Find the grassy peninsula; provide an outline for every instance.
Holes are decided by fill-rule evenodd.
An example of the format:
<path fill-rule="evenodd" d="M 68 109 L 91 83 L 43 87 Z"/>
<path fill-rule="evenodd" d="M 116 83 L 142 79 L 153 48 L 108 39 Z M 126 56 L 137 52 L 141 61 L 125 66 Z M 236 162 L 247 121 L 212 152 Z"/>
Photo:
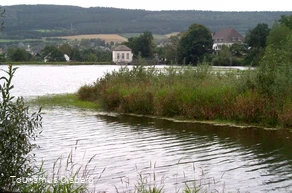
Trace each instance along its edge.
<path fill-rule="evenodd" d="M 28 101 L 28 104 L 41 106 L 45 108 L 52 107 L 61 107 L 68 108 L 73 107 L 83 109 L 98 109 L 99 107 L 100 106 L 96 103 L 88 101 L 85 101 L 79 100 L 76 94 L 53 94 L 55 95 L 50 95 L 40 96 L 36 98 L 32 99 Z"/>
<path fill-rule="evenodd" d="M 266 76 L 266 68 L 262 67 L 255 70 L 237 71 L 230 71 L 224 72 L 212 71 L 212 67 L 207 64 L 201 64 L 197 68 L 189 67 L 158 69 L 154 67 L 135 66 L 134 68 L 123 67 L 119 70 L 108 73 L 93 84 L 84 86 L 79 89 L 78 94 L 79 99 L 99 103 L 104 110 L 125 113 L 133 113 L 137 114 L 162 116 L 187 119 L 225 121 L 271 126 L 290 127 L 292 124 L 292 99 L 291 90 L 282 85 L 282 88 L 276 85 L 280 83 L 275 78 L 273 84 L 269 84 L 271 76 Z M 267 78 L 266 82 L 262 81 Z"/>

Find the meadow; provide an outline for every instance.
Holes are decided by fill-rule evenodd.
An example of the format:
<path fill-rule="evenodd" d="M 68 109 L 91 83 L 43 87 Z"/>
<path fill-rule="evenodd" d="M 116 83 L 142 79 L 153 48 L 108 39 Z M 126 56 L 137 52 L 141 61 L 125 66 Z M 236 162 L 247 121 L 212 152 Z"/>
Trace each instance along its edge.
<path fill-rule="evenodd" d="M 70 40 L 74 40 L 91 39 L 101 39 L 105 40 L 106 43 L 110 43 L 111 41 L 120 43 L 128 40 L 126 38 L 121 36 L 117 34 L 90 34 L 86 35 L 81 35 L 65 36 L 60 36 L 55 38 L 58 38 Z"/>
<path fill-rule="evenodd" d="M 20 40 L 16 39 L 0 39 L 0 43 L 4 43 L 15 42 L 20 42 Z M 41 42 L 44 40 L 36 39 L 23 39 L 25 40 L 21 40 L 21 42 L 37 42 L 37 41 Z"/>
<path fill-rule="evenodd" d="M 171 32 L 173 33 L 165 34 L 166 37 L 170 38 L 171 36 L 175 36 L 179 34 L 181 32 Z"/>
<path fill-rule="evenodd" d="M 70 40 L 74 40 L 91 39 L 104 39 L 106 43 L 114 42 L 121 43 L 127 41 L 128 38 L 134 37 L 138 37 L 142 34 L 138 33 L 126 33 L 122 34 L 93 34 L 83 35 L 65 36 L 60 36 L 55 38 L 58 38 Z M 154 41 L 158 43 L 161 41 L 166 40 L 171 36 L 173 35 L 177 35 L 178 34 L 177 32 L 173 32 L 173 33 L 163 35 L 157 34 L 153 34 Z"/>

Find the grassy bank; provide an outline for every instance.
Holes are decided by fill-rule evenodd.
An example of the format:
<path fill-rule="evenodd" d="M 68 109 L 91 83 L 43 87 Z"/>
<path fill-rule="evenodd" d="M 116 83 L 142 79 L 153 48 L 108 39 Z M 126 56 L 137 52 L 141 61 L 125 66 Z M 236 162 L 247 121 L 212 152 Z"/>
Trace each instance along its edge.
<path fill-rule="evenodd" d="M 51 95 L 41 96 L 36 98 L 29 101 L 28 100 L 28 104 L 41 106 L 45 108 L 52 107 L 66 107 L 64 108 L 72 107 L 86 109 L 98 109 L 99 107 L 100 106 L 96 103 L 88 101 L 86 101 L 78 99 L 77 95 L 75 94 L 60 94 L 58 95 Z"/>
<path fill-rule="evenodd" d="M 189 119 L 204 120 L 216 120 L 270 126 L 274 126 L 288 127 L 292 126 L 292 98 L 287 91 L 273 93 L 265 91 L 265 84 L 261 78 L 263 74 L 260 70 L 235 71 L 221 72 L 212 71 L 211 67 L 207 65 L 201 65 L 197 68 L 184 67 L 182 68 L 168 68 L 161 70 L 150 67 L 137 66 L 131 69 L 125 67 L 113 72 L 107 74 L 91 85 L 86 85 L 79 89 L 78 94 L 79 98 L 86 101 L 98 101 L 102 108 L 109 111 L 114 111 L 124 113 L 131 113 Z M 283 93 L 287 97 L 282 97 Z M 276 96 L 281 95 L 281 97 Z"/>

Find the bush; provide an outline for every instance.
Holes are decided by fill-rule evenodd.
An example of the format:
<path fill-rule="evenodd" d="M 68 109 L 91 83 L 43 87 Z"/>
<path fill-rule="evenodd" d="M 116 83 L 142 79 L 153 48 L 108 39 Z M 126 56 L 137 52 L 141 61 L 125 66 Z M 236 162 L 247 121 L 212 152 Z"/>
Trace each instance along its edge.
<path fill-rule="evenodd" d="M 29 177 L 33 173 L 34 169 L 33 163 L 34 157 L 31 151 L 38 146 L 31 142 L 38 136 L 40 127 L 42 126 L 41 121 L 42 119 L 41 114 L 41 110 L 30 115 L 29 112 L 29 108 L 25 105 L 22 97 L 14 98 L 10 93 L 13 88 L 12 82 L 12 78 L 16 70 L 16 69 L 9 65 L 8 71 L 4 71 L 8 77 L 4 76 L 0 78 L 1 83 L 0 86 L 1 95 L 0 102 L 0 191 L 11 190 L 18 190 L 18 185 L 12 182 L 12 178 L 9 176 L 24 177 Z"/>
<path fill-rule="evenodd" d="M 120 107 L 119 111 L 121 112 L 128 113 L 148 114 L 153 114 L 153 97 L 151 92 L 140 88 L 128 88 L 126 93 L 123 93 Z"/>
<path fill-rule="evenodd" d="M 90 101 L 93 102 L 96 98 L 97 93 L 96 93 L 97 91 L 95 90 L 93 85 L 86 85 L 82 86 L 78 91 L 77 94 L 79 99 L 84 100 Z"/>
<path fill-rule="evenodd" d="M 261 95 L 254 91 L 250 90 L 246 92 L 237 96 L 235 100 L 234 107 L 234 119 L 240 121 L 248 123 L 259 123 L 263 117 L 264 119 L 263 114 L 265 107 L 266 100 Z"/>
<path fill-rule="evenodd" d="M 279 121 L 282 126 L 287 127 L 291 127 L 292 125 L 292 102 L 287 102 L 283 107 L 282 113 L 281 111 L 279 114 Z"/>

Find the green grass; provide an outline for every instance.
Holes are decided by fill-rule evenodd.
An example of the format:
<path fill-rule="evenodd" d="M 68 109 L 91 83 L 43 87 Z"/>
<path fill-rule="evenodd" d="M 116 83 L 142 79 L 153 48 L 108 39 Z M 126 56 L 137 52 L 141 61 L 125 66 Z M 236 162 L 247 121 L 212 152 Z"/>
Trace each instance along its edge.
<path fill-rule="evenodd" d="M 164 35 L 157 34 L 153 34 L 154 40 L 161 40 L 168 39 L 168 37 Z"/>
<path fill-rule="evenodd" d="M 162 40 L 167 39 L 169 38 L 165 35 L 155 34 L 153 34 L 154 41 L 156 42 L 160 42 Z M 143 33 L 126 33 L 122 34 L 118 34 L 126 38 L 132 38 L 130 37 L 136 38 L 134 37 L 138 37 Z"/>
<path fill-rule="evenodd" d="M 0 39 L 0 43 L 16 42 L 34 42 L 38 41 L 42 42 L 44 40 L 38 39 Z"/>
<path fill-rule="evenodd" d="M 28 100 L 28 104 L 36 105 L 41 106 L 45 108 L 52 107 L 63 107 L 68 108 L 72 107 L 84 109 L 98 109 L 99 107 L 99 105 L 98 104 L 93 102 L 85 101 L 78 99 L 77 95 L 75 94 L 59 94 L 57 95 L 49 95 L 37 97 L 36 99 L 33 99 L 29 101 Z"/>
<path fill-rule="evenodd" d="M 44 29 L 39 29 L 37 30 L 33 30 L 35 31 L 44 33 L 53 32 L 62 32 L 62 30 L 58 30 Z"/>
<path fill-rule="evenodd" d="M 137 37 L 138 37 L 143 33 L 126 33 L 122 34 L 118 34 L 126 38 Z"/>

